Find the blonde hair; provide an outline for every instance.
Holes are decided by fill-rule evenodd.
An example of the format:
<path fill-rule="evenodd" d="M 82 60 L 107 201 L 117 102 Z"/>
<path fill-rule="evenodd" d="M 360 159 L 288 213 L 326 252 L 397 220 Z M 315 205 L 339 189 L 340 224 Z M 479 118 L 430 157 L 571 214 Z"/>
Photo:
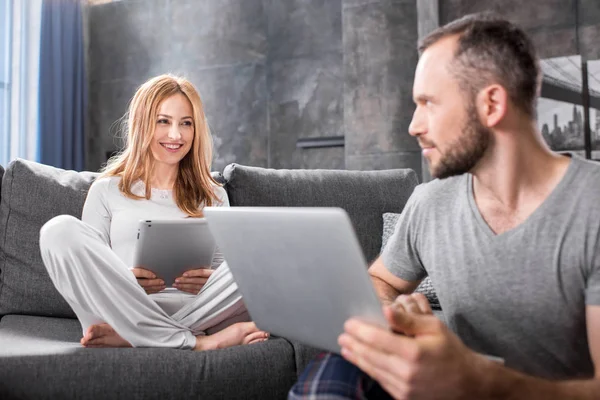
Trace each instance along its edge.
<path fill-rule="evenodd" d="M 139 87 L 130 103 L 128 111 L 123 118 L 127 120 L 126 127 L 126 141 L 124 149 L 117 155 L 111 158 L 102 172 L 103 177 L 120 176 L 119 189 L 125 196 L 135 199 L 151 199 L 151 187 L 150 182 L 154 160 L 150 147 L 154 136 L 159 107 L 164 100 L 180 92 L 190 101 L 193 111 L 194 136 L 191 149 L 180 162 L 178 173 L 174 187 L 175 200 L 178 207 L 192 217 L 199 217 L 203 215 L 199 209 L 200 205 L 211 206 L 218 199 L 214 189 L 218 184 L 210 174 L 213 146 L 212 139 L 205 116 L 201 99 L 193 84 L 184 78 L 170 75 L 160 75 L 149 80 Z M 145 197 L 132 193 L 132 185 L 139 179 L 145 184 Z"/>

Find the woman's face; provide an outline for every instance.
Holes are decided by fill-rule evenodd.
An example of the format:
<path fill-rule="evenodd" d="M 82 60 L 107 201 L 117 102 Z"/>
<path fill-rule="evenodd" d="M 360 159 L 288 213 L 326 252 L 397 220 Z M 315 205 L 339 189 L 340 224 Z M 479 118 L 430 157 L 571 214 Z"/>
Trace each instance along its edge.
<path fill-rule="evenodd" d="M 193 116 L 193 109 L 191 104 L 185 95 L 178 93 L 164 100 L 159 106 L 158 113 L 155 123 L 155 130 L 151 148 L 152 153 L 156 162 L 171 165 L 177 165 L 186 155 L 190 150 L 193 142 L 195 130 Z"/>

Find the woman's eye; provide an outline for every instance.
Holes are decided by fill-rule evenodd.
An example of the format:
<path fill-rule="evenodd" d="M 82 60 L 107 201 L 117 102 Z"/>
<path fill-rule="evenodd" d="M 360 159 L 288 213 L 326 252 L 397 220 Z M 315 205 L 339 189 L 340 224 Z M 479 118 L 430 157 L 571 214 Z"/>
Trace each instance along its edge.
<path fill-rule="evenodd" d="M 192 122 L 190 121 L 185 121 L 182 123 L 186 126 L 192 126 Z"/>
<path fill-rule="evenodd" d="M 168 120 L 166 119 L 159 119 L 158 122 L 160 124 L 167 124 L 168 122 Z"/>

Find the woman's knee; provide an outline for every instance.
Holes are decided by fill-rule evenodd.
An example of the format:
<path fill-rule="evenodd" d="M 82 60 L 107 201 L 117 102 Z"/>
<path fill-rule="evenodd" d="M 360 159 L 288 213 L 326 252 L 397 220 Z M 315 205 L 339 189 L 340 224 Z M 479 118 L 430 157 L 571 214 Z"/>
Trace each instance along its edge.
<path fill-rule="evenodd" d="M 47 250 L 63 250 L 77 244 L 78 241 L 81 240 L 82 236 L 79 232 L 81 227 L 82 222 L 78 219 L 69 215 L 60 215 L 53 218 L 44 224 L 40 231 L 40 248 L 43 252 Z"/>

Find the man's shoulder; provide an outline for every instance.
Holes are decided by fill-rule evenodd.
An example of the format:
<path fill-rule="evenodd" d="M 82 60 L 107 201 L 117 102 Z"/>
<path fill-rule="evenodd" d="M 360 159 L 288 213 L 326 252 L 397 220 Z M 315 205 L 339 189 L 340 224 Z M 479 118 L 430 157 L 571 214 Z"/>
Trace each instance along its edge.
<path fill-rule="evenodd" d="M 579 195 L 584 197 L 595 203 L 600 199 L 600 162 L 591 160 L 587 160 L 579 157 L 574 157 L 573 160 L 577 167 L 572 184 L 576 186 L 579 192 Z"/>
<path fill-rule="evenodd" d="M 441 204 L 447 204 L 450 199 L 456 199 L 458 193 L 463 190 L 467 191 L 469 177 L 468 173 L 443 179 L 436 179 L 429 182 L 418 185 L 415 189 L 413 195 L 415 202 L 421 205 L 428 206 L 438 206 Z"/>
<path fill-rule="evenodd" d="M 589 179 L 600 180 L 600 162 L 593 160 L 589 160 L 579 157 L 573 157 L 573 162 L 577 163 L 578 167 L 578 173 L 585 175 Z"/>

